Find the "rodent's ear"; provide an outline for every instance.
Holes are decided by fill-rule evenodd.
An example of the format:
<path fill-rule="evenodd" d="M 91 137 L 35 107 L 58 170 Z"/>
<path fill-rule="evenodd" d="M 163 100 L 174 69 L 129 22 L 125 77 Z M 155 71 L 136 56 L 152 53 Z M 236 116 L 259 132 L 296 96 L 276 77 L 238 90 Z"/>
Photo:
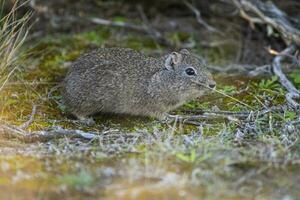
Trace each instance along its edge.
<path fill-rule="evenodd" d="M 181 49 L 180 52 L 182 54 L 189 55 L 191 53 L 186 49 Z"/>
<path fill-rule="evenodd" d="M 167 59 L 165 61 L 165 67 L 169 70 L 174 70 L 174 66 L 178 64 L 182 61 L 182 55 L 176 52 L 172 52 L 172 53 L 168 55 Z"/>

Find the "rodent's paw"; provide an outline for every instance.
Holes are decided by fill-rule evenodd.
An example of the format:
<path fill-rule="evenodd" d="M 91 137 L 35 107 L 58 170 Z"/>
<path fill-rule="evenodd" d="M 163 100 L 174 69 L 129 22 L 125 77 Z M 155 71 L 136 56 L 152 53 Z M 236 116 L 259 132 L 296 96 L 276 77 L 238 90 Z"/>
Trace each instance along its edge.
<path fill-rule="evenodd" d="M 166 113 L 165 112 L 164 116 L 160 121 L 163 123 L 169 124 L 174 122 L 178 122 L 182 120 L 182 117 L 178 115 L 173 115 Z"/>
<path fill-rule="evenodd" d="M 81 118 L 77 121 L 82 125 L 88 126 L 92 126 L 95 125 L 95 122 L 93 118 Z"/>

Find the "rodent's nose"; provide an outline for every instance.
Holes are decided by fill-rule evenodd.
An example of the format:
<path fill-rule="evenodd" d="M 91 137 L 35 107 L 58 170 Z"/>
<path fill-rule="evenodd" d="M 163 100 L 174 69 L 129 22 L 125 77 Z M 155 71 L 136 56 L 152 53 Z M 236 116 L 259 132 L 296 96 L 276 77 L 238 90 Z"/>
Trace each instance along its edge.
<path fill-rule="evenodd" d="M 209 86 L 212 90 L 213 89 L 216 87 L 216 84 L 209 84 Z"/>
<path fill-rule="evenodd" d="M 214 89 L 216 88 L 216 83 L 213 81 L 214 82 L 210 82 L 208 85 L 209 88 Z"/>

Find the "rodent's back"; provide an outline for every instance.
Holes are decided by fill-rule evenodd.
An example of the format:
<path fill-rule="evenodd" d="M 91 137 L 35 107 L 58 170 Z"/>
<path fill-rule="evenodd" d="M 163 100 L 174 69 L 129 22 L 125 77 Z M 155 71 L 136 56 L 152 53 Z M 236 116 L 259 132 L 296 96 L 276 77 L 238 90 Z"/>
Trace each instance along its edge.
<path fill-rule="evenodd" d="M 140 66 L 141 62 L 151 59 L 155 59 L 154 58 L 150 58 L 147 56 L 139 52 L 132 49 L 126 48 L 119 48 L 113 47 L 111 48 L 100 48 L 93 51 L 82 56 L 76 61 L 71 69 L 71 71 L 78 70 L 86 70 L 101 63 L 114 63 L 119 64 L 121 65 L 115 65 L 117 66 L 112 69 L 125 70 L 135 70 L 136 66 Z M 100 69 L 105 70 L 105 66 L 104 66 Z M 125 67 L 123 68 L 122 66 L 126 66 L 126 69 Z"/>
<path fill-rule="evenodd" d="M 147 82 L 156 70 L 156 66 L 160 63 L 159 59 L 152 58 L 134 50 L 126 48 L 100 48 L 82 56 L 75 62 L 65 78 L 64 87 L 62 94 L 64 102 L 72 113 L 78 116 L 81 115 L 87 115 L 102 111 L 105 112 L 117 112 L 127 107 L 130 109 L 130 104 L 142 98 L 141 95 L 146 92 Z"/>

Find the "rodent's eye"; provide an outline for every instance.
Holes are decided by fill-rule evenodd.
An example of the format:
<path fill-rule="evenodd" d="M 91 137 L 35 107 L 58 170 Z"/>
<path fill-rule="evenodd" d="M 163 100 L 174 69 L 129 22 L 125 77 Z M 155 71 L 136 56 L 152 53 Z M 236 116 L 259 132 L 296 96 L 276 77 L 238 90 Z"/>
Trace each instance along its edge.
<path fill-rule="evenodd" d="M 196 72 L 194 68 L 193 68 L 190 67 L 186 69 L 185 72 L 187 75 L 192 76 L 196 75 Z"/>

